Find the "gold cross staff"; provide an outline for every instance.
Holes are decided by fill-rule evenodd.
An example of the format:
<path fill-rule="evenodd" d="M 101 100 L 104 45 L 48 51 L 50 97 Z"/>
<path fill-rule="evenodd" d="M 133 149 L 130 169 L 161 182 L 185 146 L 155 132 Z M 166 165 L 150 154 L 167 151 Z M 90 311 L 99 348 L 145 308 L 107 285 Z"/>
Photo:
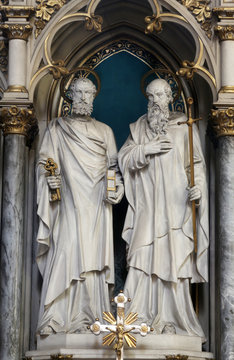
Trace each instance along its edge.
<path fill-rule="evenodd" d="M 49 172 L 49 176 L 55 176 L 55 171 L 58 167 L 54 160 L 52 158 L 48 158 L 46 164 L 44 166 L 45 170 Z M 60 189 L 58 188 L 51 191 L 51 201 L 54 201 L 61 200 L 61 198 Z"/>
<path fill-rule="evenodd" d="M 189 125 L 188 126 L 189 136 L 189 142 L 190 162 L 190 185 L 192 188 L 195 184 L 194 173 L 194 162 L 193 141 L 193 129 L 192 127 L 194 122 L 201 120 L 201 118 L 193 119 L 192 116 L 192 109 L 193 99 L 194 98 L 190 97 L 188 99 L 187 97 L 188 111 L 188 120 L 183 122 L 178 122 L 178 125 L 185 124 Z M 197 252 L 197 241 L 196 220 L 196 204 L 194 199 L 192 202 L 192 208 L 193 228 L 194 246 L 194 250 L 196 254 Z"/>

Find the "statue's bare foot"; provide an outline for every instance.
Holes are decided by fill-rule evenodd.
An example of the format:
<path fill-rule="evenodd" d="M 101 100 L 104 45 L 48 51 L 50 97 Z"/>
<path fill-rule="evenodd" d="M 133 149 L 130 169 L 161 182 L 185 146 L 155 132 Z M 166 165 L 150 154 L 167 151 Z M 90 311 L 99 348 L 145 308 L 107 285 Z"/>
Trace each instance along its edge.
<path fill-rule="evenodd" d="M 51 326 L 46 326 L 40 331 L 40 335 L 45 336 L 49 335 L 54 333 L 54 332 Z"/>
<path fill-rule="evenodd" d="M 167 334 L 171 335 L 176 334 L 176 330 L 174 326 L 170 323 L 168 323 L 163 327 L 162 334 Z"/>

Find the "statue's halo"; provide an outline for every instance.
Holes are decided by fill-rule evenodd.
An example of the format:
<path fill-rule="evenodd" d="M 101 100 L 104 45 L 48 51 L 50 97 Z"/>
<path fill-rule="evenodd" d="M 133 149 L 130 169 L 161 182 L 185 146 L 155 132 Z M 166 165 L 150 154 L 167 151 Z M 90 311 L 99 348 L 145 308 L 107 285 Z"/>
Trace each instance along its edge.
<path fill-rule="evenodd" d="M 101 86 L 101 83 L 100 78 L 97 73 L 93 70 L 87 67 L 78 67 L 68 73 L 64 76 L 63 76 L 61 81 L 60 84 L 60 91 L 61 95 L 67 102 L 72 103 L 72 101 L 66 94 L 66 93 L 68 89 L 66 87 L 71 84 L 72 81 L 76 74 L 80 74 L 76 77 L 81 78 L 89 78 L 87 77 L 91 74 L 95 77 L 97 90 L 95 97 L 96 96 L 99 94 Z"/>
<path fill-rule="evenodd" d="M 167 74 L 171 75 L 174 79 L 177 85 L 177 91 L 176 93 L 173 97 L 173 103 L 177 101 L 179 98 L 181 94 L 181 91 L 182 87 L 181 82 L 178 76 L 170 70 L 163 68 L 154 68 L 156 69 L 152 69 L 149 71 L 142 77 L 141 82 L 141 89 L 145 97 L 147 98 L 146 91 L 145 92 L 146 86 L 146 79 L 151 75 L 155 73 L 159 79 L 161 78 L 167 81 L 167 79 L 161 77 L 160 74 Z"/>

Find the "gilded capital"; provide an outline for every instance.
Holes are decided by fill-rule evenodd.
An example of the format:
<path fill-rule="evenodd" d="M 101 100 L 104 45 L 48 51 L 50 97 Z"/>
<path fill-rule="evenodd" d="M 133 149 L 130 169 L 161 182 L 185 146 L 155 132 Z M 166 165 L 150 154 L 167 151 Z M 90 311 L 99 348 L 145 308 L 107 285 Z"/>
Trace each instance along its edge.
<path fill-rule="evenodd" d="M 231 108 L 223 109 L 213 109 L 211 110 L 211 114 L 212 118 L 210 124 L 211 129 L 216 138 L 223 136 L 234 136 L 234 107 L 229 107 Z"/>
<path fill-rule="evenodd" d="M 27 40 L 29 36 L 32 32 L 32 26 L 29 24 L 22 24 L 10 23 L 0 24 L 0 29 L 5 33 L 9 40 L 12 39 L 16 39 Z"/>
<path fill-rule="evenodd" d="M 1 110 L 0 128 L 2 129 L 4 135 L 11 134 L 17 134 L 21 135 L 26 136 L 29 142 L 33 141 L 33 140 L 36 135 L 38 131 L 37 118 L 36 120 L 34 109 L 30 107 L 31 108 L 25 107 L 21 107 L 15 105 L 8 107 L 3 107 Z"/>
<path fill-rule="evenodd" d="M 221 41 L 228 40 L 234 40 L 234 25 L 219 25 L 215 27 L 215 32 L 218 36 Z"/>

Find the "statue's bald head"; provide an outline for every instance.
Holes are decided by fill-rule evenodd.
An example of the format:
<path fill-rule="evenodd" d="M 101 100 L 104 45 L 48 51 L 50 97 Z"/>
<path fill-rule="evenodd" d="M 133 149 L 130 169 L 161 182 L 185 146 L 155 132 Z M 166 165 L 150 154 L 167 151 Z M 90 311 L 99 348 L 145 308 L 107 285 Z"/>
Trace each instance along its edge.
<path fill-rule="evenodd" d="M 146 93 L 148 98 L 150 97 L 150 95 L 154 94 L 154 93 L 162 91 L 162 92 L 166 93 L 166 94 L 168 98 L 168 104 L 173 101 L 172 92 L 171 88 L 167 81 L 163 79 L 155 79 L 149 83 L 146 89 Z"/>

